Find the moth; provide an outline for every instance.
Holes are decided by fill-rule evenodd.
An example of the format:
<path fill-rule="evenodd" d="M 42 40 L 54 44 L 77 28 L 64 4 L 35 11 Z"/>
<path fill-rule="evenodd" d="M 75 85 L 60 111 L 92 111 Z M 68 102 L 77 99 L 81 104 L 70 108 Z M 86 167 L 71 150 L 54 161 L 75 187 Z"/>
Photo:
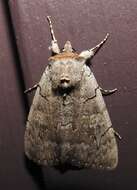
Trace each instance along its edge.
<path fill-rule="evenodd" d="M 56 40 L 50 16 L 47 17 L 49 25 L 52 39 L 50 48 L 52 52 L 52 56 L 49 58 L 49 62 L 41 78 L 40 82 L 27 90 L 26 93 L 36 89 L 36 92 L 30 110 L 27 121 L 24 139 L 25 149 L 25 153 L 28 158 L 41 165 L 50 166 L 68 165 L 80 168 L 86 168 L 107 169 L 105 170 L 114 169 L 118 163 L 118 149 L 115 135 L 121 138 L 119 134 L 112 128 L 112 124 L 105 104 L 102 95 L 108 95 L 113 93 L 118 89 L 106 90 L 102 89 L 98 84 L 91 69 L 87 61 L 92 58 L 96 54 L 106 41 L 108 38 L 108 33 L 102 42 L 91 49 L 82 51 L 81 53 L 78 53 L 73 49 L 70 41 L 66 42 L 63 49 L 61 51 Z"/>

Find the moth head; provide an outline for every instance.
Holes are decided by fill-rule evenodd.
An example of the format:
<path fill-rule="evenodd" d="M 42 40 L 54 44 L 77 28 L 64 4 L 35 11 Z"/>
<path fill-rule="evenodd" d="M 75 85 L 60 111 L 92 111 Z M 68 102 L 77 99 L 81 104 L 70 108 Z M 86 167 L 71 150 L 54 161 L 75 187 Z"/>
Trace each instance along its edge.
<path fill-rule="evenodd" d="M 52 52 L 52 55 L 58 55 L 64 53 L 73 53 L 74 51 L 74 49 L 73 49 L 70 41 L 66 41 L 66 42 L 63 49 L 62 48 L 62 52 L 60 49 L 56 38 L 54 32 L 51 20 L 51 17 L 49 16 L 47 16 L 47 19 L 49 24 L 51 36 L 52 39 L 50 48 Z M 93 57 L 100 49 L 107 40 L 109 35 L 107 32 L 107 35 L 105 37 L 99 44 L 92 48 L 87 50 L 82 51 L 79 55 L 79 57 L 85 60 L 85 62 Z"/>
<path fill-rule="evenodd" d="M 99 44 L 92 48 L 91 49 L 82 51 L 80 54 L 76 53 L 73 48 L 70 41 L 66 41 L 66 42 L 63 49 L 62 50 L 60 49 L 56 38 L 54 32 L 50 16 L 48 16 L 47 19 L 49 24 L 51 36 L 52 40 L 51 39 L 51 44 L 50 48 L 53 56 L 49 58 L 50 62 L 49 66 L 50 68 L 50 76 L 52 84 L 52 88 L 55 89 L 64 89 L 64 90 L 72 88 L 74 89 L 80 86 L 80 82 L 82 79 L 82 74 L 84 70 L 84 66 L 87 61 L 93 57 L 99 50 L 101 48 L 108 38 L 109 34 L 107 34 L 105 38 Z"/>

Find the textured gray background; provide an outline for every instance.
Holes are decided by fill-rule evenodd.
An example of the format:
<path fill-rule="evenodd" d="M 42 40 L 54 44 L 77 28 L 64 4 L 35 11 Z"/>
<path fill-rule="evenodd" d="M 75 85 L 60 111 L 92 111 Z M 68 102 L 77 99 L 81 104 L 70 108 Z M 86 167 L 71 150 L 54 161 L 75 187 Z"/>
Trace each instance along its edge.
<path fill-rule="evenodd" d="M 102 0 L 98 1 L 88 0 L 71 0 L 67 1 L 61 0 L 10 0 L 10 10 L 12 14 L 12 21 L 7 0 L 0 0 L 0 84 L 1 88 L 0 105 L 0 189 L 5 190 L 16 189 L 25 190 L 57 189 L 58 188 L 62 190 L 69 189 L 119 190 L 123 189 L 128 190 L 137 190 L 137 185 L 137 115 L 137 85 L 137 39 L 137 4 L 136 0 Z M 45 67 L 48 62 L 47 60 L 50 54 L 48 48 L 50 41 L 49 29 L 45 17 L 50 14 L 54 20 L 54 27 L 58 40 L 62 47 L 67 38 L 71 41 L 75 49 L 79 51 L 92 47 L 102 40 L 108 31 L 110 34 L 110 38 L 106 44 L 93 60 L 93 69 L 96 77 L 100 85 L 105 88 L 118 88 L 118 92 L 112 96 L 104 97 L 113 123 L 113 127 L 122 135 L 123 139 L 119 144 L 119 166 L 114 172 L 102 172 L 86 170 L 78 171 L 69 170 L 62 173 L 55 169 L 50 169 L 42 168 L 43 172 L 33 164 L 24 158 L 23 147 L 23 138 L 25 127 L 25 120 L 32 97 L 30 94 L 28 97 L 23 94 L 23 90 L 35 84 L 40 78 Z M 18 42 L 18 48 L 15 42 L 15 34 Z"/>

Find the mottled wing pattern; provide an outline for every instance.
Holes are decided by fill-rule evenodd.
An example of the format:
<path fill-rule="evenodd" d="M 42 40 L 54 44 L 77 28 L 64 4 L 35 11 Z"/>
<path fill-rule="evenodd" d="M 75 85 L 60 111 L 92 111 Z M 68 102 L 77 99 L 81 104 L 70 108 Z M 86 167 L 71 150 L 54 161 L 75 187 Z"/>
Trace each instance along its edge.
<path fill-rule="evenodd" d="M 108 112 L 102 96 L 101 92 L 94 76 L 90 69 L 85 65 L 85 71 L 83 77 L 81 89 L 81 102 L 81 106 L 79 114 L 78 123 L 79 126 L 77 126 L 79 130 L 79 141 L 82 141 L 77 145 L 76 146 L 76 150 L 75 152 L 76 158 L 79 158 L 80 164 L 78 165 L 84 165 L 82 166 L 90 168 L 112 169 L 116 167 L 118 162 L 118 154 L 117 145 L 114 133 Z"/>
<path fill-rule="evenodd" d="M 25 152 L 28 157 L 35 162 L 45 165 L 56 165 L 58 162 L 57 157 L 58 147 L 56 141 L 56 136 L 53 124 L 54 123 L 52 115 L 52 103 L 51 84 L 50 80 L 48 66 L 43 74 L 39 84 L 39 87 L 37 88 L 29 114 L 26 127 L 25 136 Z"/>
<path fill-rule="evenodd" d="M 32 104 L 27 123 L 27 126 L 25 134 L 25 151 L 28 157 L 34 161 L 40 164 L 47 165 L 55 165 L 67 163 L 71 165 L 79 167 L 112 169 L 116 167 L 118 161 L 118 157 L 117 146 L 111 122 L 101 93 L 97 83 L 92 72 L 90 71 L 89 67 L 85 65 L 83 68 L 83 76 L 81 82 L 80 90 L 75 90 L 65 97 L 65 100 L 63 97 L 53 93 L 52 90 L 50 78 L 50 71 L 48 66 L 45 71 L 39 84 L 40 85 L 37 90 Z"/>

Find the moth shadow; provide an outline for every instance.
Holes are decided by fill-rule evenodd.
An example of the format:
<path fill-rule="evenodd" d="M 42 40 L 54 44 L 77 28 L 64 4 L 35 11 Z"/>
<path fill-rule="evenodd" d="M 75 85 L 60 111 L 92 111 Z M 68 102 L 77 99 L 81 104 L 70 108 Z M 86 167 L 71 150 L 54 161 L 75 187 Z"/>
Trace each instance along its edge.
<path fill-rule="evenodd" d="M 84 169 L 72 166 L 68 164 L 58 165 L 60 166 L 55 166 L 50 168 L 50 174 L 48 177 L 48 170 L 43 169 L 43 167 L 38 165 L 24 156 L 24 158 L 25 166 L 27 170 L 38 190 L 44 190 L 53 189 L 53 190 L 57 189 L 57 187 L 61 190 L 65 188 L 65 190 L 69 190 L 70 188 L 68 181 L 71 181 L 71 190 L 76 189 L 82 190 L 86 188 L 86 190 L 94 189 L 95 190 L 109 190 L 107 189 L 116 190 L 117 188 L 115 179 L 114 181 L 113 179 L 117 177 L 115 175 L 118 173 L 116 172 L 101 171 L 89 169 Z M 48 178 L 52 178 L 52 181 L 51 179 L 49 180 Z M 64 182 L 60 184 L 60 181 Z M 46 176 L 44 175 L 45 173 L 46 171 Z"/>
<path fill-rule="evenodd" d="M 73 166 L 72 165 L 65 163 L 67 164 L 62 164 L 61 166 L 61 164 L 57 166 L 53 166 L 55 167 L 53 168 L 62 174 L 66 174 L 65 173 L 71 170 L 72 171 L 79 171 L 83 169 L 81 168 L 77 168 L 79 167 Z"/>
<path fill-rule="evenodd" d="M 16 37 L 15 32 L 14 30 L 12 21 L 11 16 L 9 5 L 9 0 L 3 0 L 2 3 L 3 8 L 6 14 L 6 21 L 8 28 L 9 33 L 8 35 L 11 47 L 11 50 L 14 58 L 14 68 L 15 70 L 18 83 L 17 83 L 21 99 L 22 105 L 23 105 L 24 113 L 24 120 L 26 120 L 27 115 L 29 111 L 29 102 L 27 96 L 24 95 L 25 87 L 25 79 L 22 66 L 21 61 L 19 54 L 18 48 L 16 42 Z"/>
<path fill-rule="evenodd" d="M 46 190 L 47 188 L 45 179 L 43 171 L 41 166 L 37 165 L 37 164 L 30 160 L 24 155 L 24 160 L 25 166 L 28 172 L 32 178 L 34 182 L 39 190 Z"/>

